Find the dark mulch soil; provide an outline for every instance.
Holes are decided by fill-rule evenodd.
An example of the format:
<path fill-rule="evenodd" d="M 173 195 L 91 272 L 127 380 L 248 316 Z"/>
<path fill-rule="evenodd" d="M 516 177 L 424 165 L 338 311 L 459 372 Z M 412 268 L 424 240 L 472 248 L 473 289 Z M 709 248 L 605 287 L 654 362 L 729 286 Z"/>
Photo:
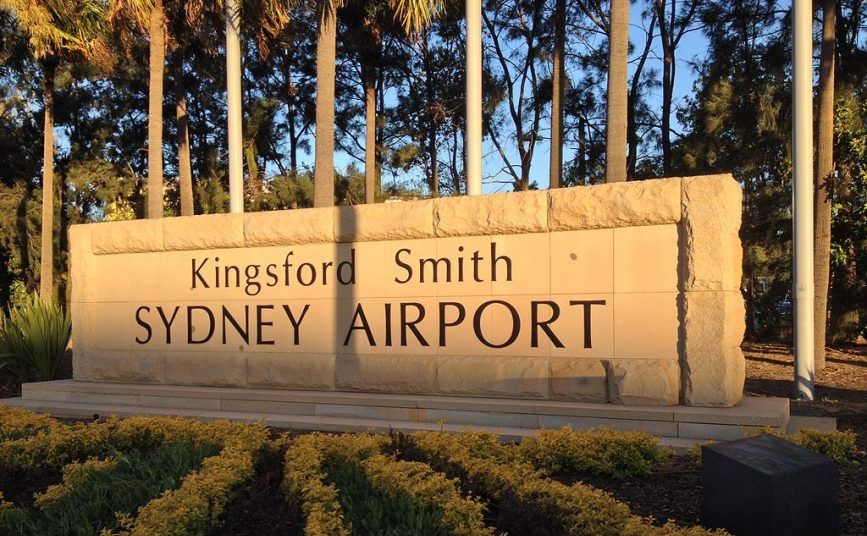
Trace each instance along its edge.
<path fill-rule="evenodd" d="M 691 457 L 674 457 L 668 467 L 659 469 L 647 477 L 622 480 L 586 475 L 558 475 L 558 479 L 568 482 L 579 480 L 610 493 L 619 500 L 628 504 L 635 514 L 652 518 L 661 523 L 669 519 L 683 526 L 700 524 L 702 489 L 700 465 Z M 843 349 L 829 349 L 826 367 L 818 374 L 816 382 L 816 402 L 791 401 L 792 414 L 801 415 L 835 417 L 840 430 L 851 430 L 856 433 L 859 449 L 867 448 L 867 347 L 851 347 Z M 792 397 L 793 359 L 791 349 L 783 345 L 746 343 L 743 348 L 747 363 L 746 394 L 750 396 Z M 862 458 L 840 469 L 840 489 L 841 535 L 867 535 L 867 462 Z"/>
<path fill-rule="evenodd" d="M 227 506 L 220 526 L 212 528 L 207 532 L 207 536 L 288 536 L 302 533 L 300 508 L 290 507 L 280 487 L 283 479 L 283 458 L 286 446 L 280 449 L 265 448 L 260 454 L 254 479 L 237 493 Z"/>
<path fill-rule="evenodd" d="M 633 514 L 653 519 L 655 524 L 663 524 L 670 520 L 682 526 L 691 526 L 700 524 L 702 489 L 700 466 L 694 458 L 687 456 L 672 457 L 667 466 L 656 470 L 646 477 L 619 479 L 604 476 L 586 475 L 554 475 L 555 478 L 565 483 L 570 484 L 578 480 L 595 488 L 608 492 L 616 499 L 629 505 Z"/>
<path fill-rule="evenodd" d="M 3 495 L 3 499 L 19 506 L 32 506 L 35 494 L 44 492 L 49 486 L 57 484 L 62 481 L 61 469 L 53 468 L 37 471 L 30 471 L 26 472 L 8 469 L 0 465 L 0 491 Z"/>

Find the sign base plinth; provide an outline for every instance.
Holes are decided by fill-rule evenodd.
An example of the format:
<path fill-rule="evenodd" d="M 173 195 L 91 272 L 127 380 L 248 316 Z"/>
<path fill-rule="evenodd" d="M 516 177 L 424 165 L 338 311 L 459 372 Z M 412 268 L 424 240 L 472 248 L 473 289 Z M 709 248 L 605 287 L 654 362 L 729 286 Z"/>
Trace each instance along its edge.
<path fill-rule="evenodd" d="M 279 428 L 341 432 L 442 430 L 456 433 L 470 428 L 493 431 L 509 442 L 534 434 L 541 428 L 559 428 L 570 425 L 573 429 L 608 428 L 627 430 L 643 430 L 662 438 L 665 444 L 681 450 L 704 441 L 737 439 L 755 433 L 759 428 L 786 432 L 789 425 L 789 399 L 746 397 L 734 408 L 715 408 L 679 406 L 652 407 L 560 401 L 355 392 L 339 392 L 116 383 L 60 380 L 24 384 L 21 398 L 0 400 L 4 404 L 15 405 L 60 417 L 79 418 L 142 415 L 177 415 L 206 420 L 223 419 L 245 422 L 260 422 Z"/>

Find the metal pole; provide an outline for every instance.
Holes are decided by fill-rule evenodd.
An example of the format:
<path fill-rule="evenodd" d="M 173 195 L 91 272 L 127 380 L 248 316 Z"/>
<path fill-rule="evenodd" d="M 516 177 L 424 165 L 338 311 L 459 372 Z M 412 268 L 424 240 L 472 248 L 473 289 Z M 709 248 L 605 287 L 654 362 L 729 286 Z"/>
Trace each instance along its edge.
<path fill-rule="evenodd" d="M 481 15 L 482 9 L 481 0 L 466 0 L 466 24 L 467 28 L 466 41 L 466 137 L 465 141 L 467 158 L 466 166 L 467 188 L 467 195 L 481 195 L 482 143 L 482 21 Z"/>
<path fill-rule="evenodd" d="M 241 5 L 239 0 L 226 0 L 226 50 L 227 84 L 228 130 L 229 183 L 230 213 L 243 213 L 243 172 L 242 149 L 242 113 L 240 33 Z"/>
<path fill-rule="evenodd" d="M 813 214 L 813 129 L 812 106 L 813 75 L 812 56 L 812 0 L 793 0 L 793 171 L 793 215 L 794 327 L 795 383 L 799 398 L 809 400 L 814 399 L 814 315 Z"/>

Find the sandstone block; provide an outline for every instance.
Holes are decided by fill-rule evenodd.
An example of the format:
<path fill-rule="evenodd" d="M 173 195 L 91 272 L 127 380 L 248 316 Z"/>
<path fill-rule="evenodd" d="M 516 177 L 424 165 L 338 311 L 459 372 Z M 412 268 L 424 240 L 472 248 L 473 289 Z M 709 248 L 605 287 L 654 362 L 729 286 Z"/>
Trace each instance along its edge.
<path fill-rule="evenodd" d="M 146 351 L 126 352 L 120 357 L 117 352 L 105 351 L 90 351 L 83 355 L 84 375 L 85 379 L 91 381 L 123 382 L 128 383 L 163 383 L 165 378 L 165 368 L 164 355 L 160 352 Z M 80 379 L 76 370 L 76 380 Z"/>
<path fill-rule="evenodd" d="M 388 355 L 372 355 L 342 354 L 337 356 L 335 370 L 335 387 L 339 390 L 348 390 L 401 393 L 433 393 L 436 374 L 436 356 Z"/>
<path fill-rule="evenodd" d="M 476 235 L 512 234 L 542 232 L 547 230 L 547 213 L 548 197 L 546 191 L 529 191 L 523 192 L 496 194 L 480 196 L 459 196 L 434 199 L 434 219 L 437 236 L 442 237 Z"/>
<path fill-rule="evenodd" d="M 178 385 L 201 385 L 225 387 L 246 387 L 246 354 L 242 353 L 216 352 L 178 352 L 165 352 L 166 383 Z"/>
<path fill-rule="evenodd" d="M 247 356 L 247 379 L 249 387 L 257 387 L 291 389 L 334 390 L 335 356 L 331 354 L 295 354 L 255 353 L 251 352 Z"/>
<path fill-rule="evenodd" d="M 738 183 L 729 175 L 714 176 L 683 179 L 682 198 L 683 219 L 682 223 L 681 278 L 682 290 L 688 291 L 705 290 L 736 290 L 740 288 L 742 267 L 742 249 L 739 235 L 742 207 L 742 191 Z"/>
<path fill-rule="evenodd" d="M 545 357 L 470 356 L 438 356 L 437 361 L 437 394 L 458 395 L 514 397 L 521 398 L 546 398 L 549 394 L 549 358 Z"/>
<path fill-rule="evenodd" d="M 606 362 L 608 377 L 609 401 L 616 404 L 656 406 L 667 406 L 679 404 L 680 382 L 680 368 L 677 360 L 647 359 L 618 359 Z"/>
<path fill-rule="evenodd" d="M 551 393 L 554 398 L 580 401 L 585 402 L 608 402 L 606 371 L 601 361 L 596 359 L 564 358 L 552 357 L 550 361 L 551 373 Z"/>
<path fill-rule="evenodd" d="M 190 250 L 220 248 L 237 248 L 244 247 L 244 214 L 211 214 L 204 215 L 169 218 L 164 220 L 164 238 L 166 250 Z"/>
<path fill-rule="evenodd" d="M 684 403 L 688 405 L 729 407 L 738 403 L 742 399 L 745 374 L 745 361 L 740 348 L 745 328 L 745 314 L 742 296 L 738 291 L 715 291 L 711 292 L 687 292 L 682 295 L 684 311 L 682 373 Z"/>
<path fill-rule="evenodd" d="M 71 302 L 97 302 L 97 285 L 91 283 L 91 279 L 96 276 L 96 269 L 94 255 L 92 247 L 92 225 L 72 225 L 69 230 L 69 245 L 70 251 L 69 274 L 71 289 Z"/>
<path fill-rule="evenodd" d="M 681 218 L 681 179 L 654 179 L 652 180 L 623 182 L 619 183 L 548 190 L 550 202 L 548 222 L 551 231 L 666 224 L 679 222 Z"/>
<path fill-rule="evenodd" d="M 244 239 L 247 247 L 321 243 L 333 242 L 334 238 L 334 210 L 330 209 L 315 208 L 290 210 L 244 213 Z"/>
<path fill-rule="evenodd" d="M 164 219 L 141 219 L 136 220 L 109 222 L 89 224 L 91 233 L 92 249 L 94 254 L 133 253 L 160 251 L 164 251 L 163 224 Z"/>
<path fill-rule="evenodd" d="M 428 238 L 434 236 L 434 205 L 432 200 L 371 204 L 337 207 L 334 211 L 334 234 L 338 242 L 342 242 Z"/>

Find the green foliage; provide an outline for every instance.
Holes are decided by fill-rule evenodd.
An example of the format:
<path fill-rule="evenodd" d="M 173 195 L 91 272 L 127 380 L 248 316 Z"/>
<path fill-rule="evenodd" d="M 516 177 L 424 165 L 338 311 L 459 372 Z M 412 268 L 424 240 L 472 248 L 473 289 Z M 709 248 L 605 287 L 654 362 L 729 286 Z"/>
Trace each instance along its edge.
<path fill-rule="evenodd" d="M 211 445 L 192 445 L 188 443 L 170 442 L 151 452 L 138 452 L 118 453 L 114 458 L 106 460 L 91 460 L 66 466 L 62 483 L 52 487 L 35 499 L 38 510 L 30 512 L 24 530 L 4 527 L 4 534 L 14 534 L 48 536 L 90 536 L 104 529 L 117 528 L 117 512 L 130 513 L 167 490 L 171 490 L 180 486 L 184 476 L 200 464 L 205 457 L 216 453 L 217 448 Z"/>
<path fill-rule="evenodd" d="M 47 381 L 55 379 L 60 361 L 68 346 L 71 333 L 71 317 L 60 305 L 44 303 L 36 294 L 32 294 L 28 299 L 11 310 L 8 318 L 0 317 L 0 368 L 9 372 L 19 381 Z"/>
<path fill-rule="evenodd" d="M 61 428 L 61 424 L 47 415 L 32 413 L 26 410 L 12 406 L 0 405 L 0 443 L 10 440 L 25 438 L 41 432 L 48 433 Z"/>
<path fill-rule="evenodd" d="M 842 463 L 847 461 L 847 456 L 856 449 L 856 436 L 854 432 L 848 431 L 836 431 L 826 432 L 815 430 L 805 429 L 794 435 L 794 442 L 817 453 L 828 456 L 834 459 L 838 462 Z"/>
<path fill-rule="evenodd" d="M 540 431 L 538 436 L 525 439 L 518 448 L 522 458 L 537 468 L 549 473 L 564 472 L 588 473 L 622 478 L 649 474 L 655 467 L 667 458 L 668 454 L 665 450 L 659 447 L 657 438 L 647 432 L 627 432 L 608 429 L 574 431 L 567 427 L 559 430 L 545 429 Z"/>

